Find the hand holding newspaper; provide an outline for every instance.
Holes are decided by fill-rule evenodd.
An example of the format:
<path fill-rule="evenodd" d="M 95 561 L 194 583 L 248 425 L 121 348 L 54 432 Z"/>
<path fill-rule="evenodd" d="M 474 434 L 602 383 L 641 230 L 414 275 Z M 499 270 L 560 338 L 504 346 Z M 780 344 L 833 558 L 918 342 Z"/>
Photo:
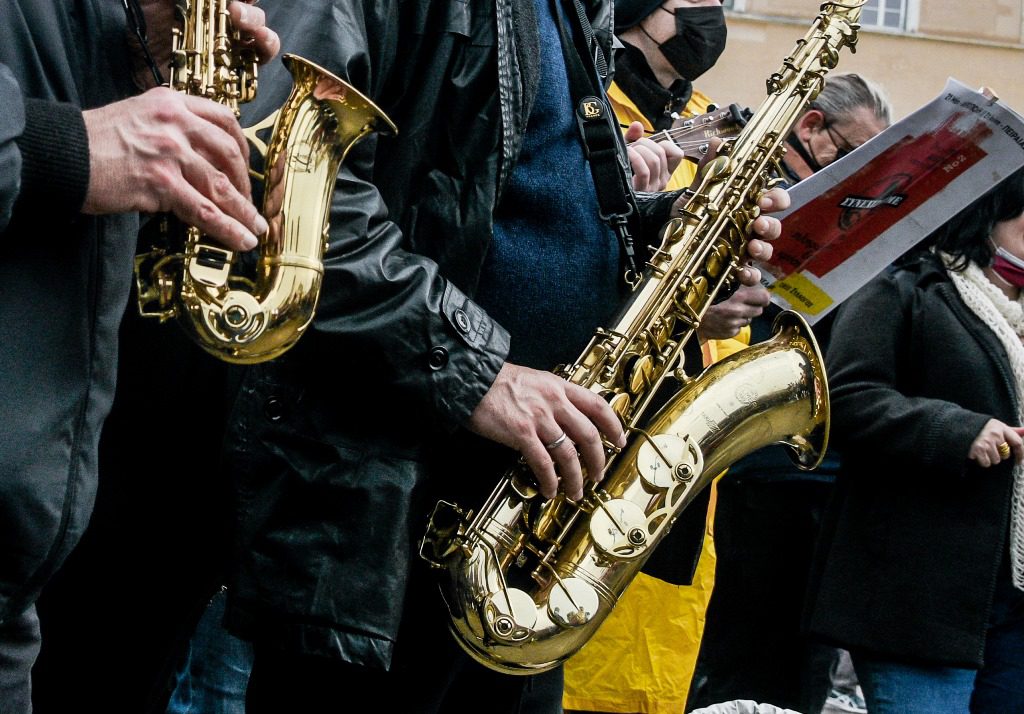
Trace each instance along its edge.
<path fill-rule="evenodd" d="M 1024 165 L 1024 118 L 995 99 L 949 79 L 942 95 L 878 135 L 853 152 L 790 189 L 791 207 L 782 214 L 783 234 L 775 243 L 771 262 L 758 265 L 777 305 L 799 311 L 812 325 L 913 246 L 1009 174 Z"/>

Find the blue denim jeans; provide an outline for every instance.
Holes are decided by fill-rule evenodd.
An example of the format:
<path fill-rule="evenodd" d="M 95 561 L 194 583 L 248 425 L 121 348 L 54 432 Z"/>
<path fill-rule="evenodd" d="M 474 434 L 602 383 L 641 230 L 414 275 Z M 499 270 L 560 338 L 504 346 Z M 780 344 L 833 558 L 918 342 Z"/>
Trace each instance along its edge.
<path fill-rule="evenodd" d="M 223 591 L 213 597 L 200 620 L 190 642 L 189 651 L 179 672 L 176 686 L 167 708 L 167 714 L 245 714 L 245 696 L 253 658 L 251 644 L 234 637 L 223 628 L 222 623 L 226 599 Z"/>
<path fill-rule="evenodd" d="M 855 652 L 853 658 L 870 714 L 1015 714 L 1024 714 L 1024 594 L 1012 586 L 1008 572 L 1005 567 L 1000 573 L 986 637 L 984 665 L 980 670 L 943 667 L 912 666 Z"/>
<path fill-rule="evenodd" d="M 936 667 L 920 667 L 864 656 L 854 652 L 853 660 L 870 714 L 968 714 L 969 707 L 977 671 L 972 669 Z"/>

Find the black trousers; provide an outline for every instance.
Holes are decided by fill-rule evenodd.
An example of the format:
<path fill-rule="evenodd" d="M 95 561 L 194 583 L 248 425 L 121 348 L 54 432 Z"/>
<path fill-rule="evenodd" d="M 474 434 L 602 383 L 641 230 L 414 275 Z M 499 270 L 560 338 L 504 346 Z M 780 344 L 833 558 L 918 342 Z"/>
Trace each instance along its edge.
<path fill-rule="evenodd" d="M 507 675 L 488 669 L 465 654 L 448 631 L 448 623 L 434 574 L 423 564 L 416 565 L 394 651 L 390 672 L 352 664 L 333 658 L 285 651 L 268 642 L 254 641 L 254 663 L 246 695 L 247 714 L 283 714 L 290 711 L 305 714 L 336 714 L 358 710 L 355 703 L 373 701 L 372 711 L 418 714 L 556 714 L 561 712 L 562 684 L 561 669 L 535 676 Z"/>
<path fill-rule="evenodd" d="M 258 644 L 254 647 L 255 657 L 246 697 L 246 714 L 283 714 L 287 712 L 301 712 L 305 714 L 337 714 L 350 711 L 401 712 L 405 714 L 475 714 L 479 712 L 517 714 L 531 710 L 523 705 L 533 678 L 499 674 L 483 667 L 458 651 L 449 639 L 437 641 L 435 651 L 426 653 L 417 661 L 399 663 L 389 672 L 356 665 L 325 657 L 288 653 Z"/>
<path fill-rule="evenodd" d="M 720 482 L 715 520 L 716 569 L 714 589 L 707 610 L 706 623 L 687 710 L 736 699 L 748 699 L 812 714 L 820 712 L 830 688 L 830 673 L 839 654 L 835 649 L 809 641 L 801 634 L 801 618 L 808 575 L 822 515 L 832 487 L 831 483 L 807 480 L 763 481 L 755 478 L 731 481 L 728 475 Z"/>
<path fill-rule="evenodd" d="M 10 617 L 0 624 L 0 714 L 28 714 L 32 712 L 31 693 L 31 670 L 40 650 L 41 638 L 39 621 L 34 605 L 20 614 Z"/>

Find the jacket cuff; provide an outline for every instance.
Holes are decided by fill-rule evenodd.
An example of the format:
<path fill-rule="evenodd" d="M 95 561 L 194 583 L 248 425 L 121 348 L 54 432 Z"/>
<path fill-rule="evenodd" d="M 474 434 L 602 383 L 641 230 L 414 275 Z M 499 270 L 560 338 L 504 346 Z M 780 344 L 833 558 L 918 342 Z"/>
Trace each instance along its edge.
<path fill-rule="evenodd" d="M 45 215 L 49 221 L 71 220 L 78 214 L 85 200 L 89 181 L 89 151 L 88 138 L 81 109 L 70 104 L 25 98 L 25 128 L 16 140 L 22 157 L 22 176 L 20 192 L 14 208 L 14 214 Z"/>
<path fill-rule="evenodd" d="M 431 371 L 436 411 L 445 418 L 445 427 L 451 431 L 463 426 L 491 386 L 507 357 L 510 346 L 510 337 L 507 331 L 495 322 L 490 316 L 450 282 L 447 282 L 441 305 L 443 319 L 432 335 L 432 346 L 427 357 L 428 366 Z"/>
<path fill-rule="evenodd" d="M 922 447 L 926 465 L 936 474 L 952 477 L 962 477 L 967 473 L 969 464 L 968 452 L 974 440 L 991 417 L 966 410 L 951 404 L 932 420 L 930 429 L 925 435 Z"/>
<path fill-rule="evenodd" d="M 676 191 L 652 193 L 645 192 L 637 193 L 637 202 L 641 220 L 640 233 L 640 243 L 651 249 L 657 248 L 660 244 L 661 229 L 673 217 L 672 208 L 676 200 L 685 192 L 681 189 Z"/>

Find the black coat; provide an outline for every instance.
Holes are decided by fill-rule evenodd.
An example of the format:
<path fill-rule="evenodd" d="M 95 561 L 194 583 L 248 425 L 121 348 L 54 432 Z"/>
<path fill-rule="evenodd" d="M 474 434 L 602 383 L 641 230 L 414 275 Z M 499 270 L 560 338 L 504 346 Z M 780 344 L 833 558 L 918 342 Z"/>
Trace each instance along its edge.
<path fill-rule="evenodd" d="M 985 629 L 992 601 L 998 568 L 1007 546 L 1012 480 L 1010 461 L 984 470 L 966 458 L 972 442 L 990 417 L 1017 425 L 1017 394 L 1008 359 L 998 337 L 967 308 L 936 257 L 929 255 L 914 265 L 877 278 L 843 305 L 835 323 L 827 361 L 832 397 L 833 435 L 843 457 L 836 495 L 825 521 L 806 616 L 810 631 L 848 648 L 861 648 L 885 657 L 947 666 L 978 667 L 982 662 Z"/>
<path fill-rule="evenodd" d="M 129 292 L 137 226 L 136 216 L 94 217 L 79 215 L 88 179 L 88 149 L 81 112 L 127 96 L 131 92 L 124 12 L 119 3 L 100 0 L 50 3 L 31 0 L 1 0 L 0 5 L 0 211 L 0 453 L 0 620 L 30 604 L 81 536 L 89 518 L 97 485 L 97 455 L 100 427 L 109 410 L 114 392 L 118 324 Z"/>
<path fill-rule="evenodd" d="M 331 70 L 371 96 L 399 126 L 396 138 L 371 137 L 355 146 L 343 164 L 336 188 L 320 306 L 312 329 L 284 358 L 248 370 L 232 423 L 228 456 L 239 486 L 238 569 L 231 591 L 228 625 L 240 633 L 361 664 L 389 666 L 415 553 L 434 494 L 425 490 L 440 472 L 430 465 L 439 452 L 454 451 L 452 437 L 490 387 L 509 350 L 509 334 L 472 300 L 492 235 L 494 210 L 519 151 L 536 84 L 537 42 L 532 0 L 485 2 L 366 2 L 267 3 L 268 24 L 281 34 L 283 46 Z M 260 95 L 242 119 L 249 125 L 281 104 L 291 80 L 273 67 L 261 75 Z M 594 27 L 607 55 L 610 41 L 611 2 L 590 2 Z M 670 197 L 641 201 L 656 228 L 667 215 Z M 501 471 L 488 465 L 469 478 L 491 490 Z"/>

